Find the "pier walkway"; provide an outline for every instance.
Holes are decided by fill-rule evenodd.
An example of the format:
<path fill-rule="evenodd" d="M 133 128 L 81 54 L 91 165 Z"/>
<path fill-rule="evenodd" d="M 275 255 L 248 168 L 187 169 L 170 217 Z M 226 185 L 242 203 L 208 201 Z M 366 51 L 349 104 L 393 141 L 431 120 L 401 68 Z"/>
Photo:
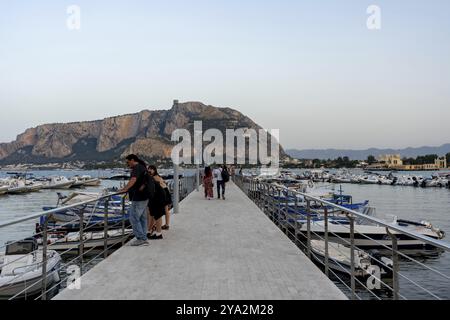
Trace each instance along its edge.
<path fill-rule="evenodd" d="M 264 300 L 293 299 L 346 299 L 345 295 L 286 237 L 234 183 L 230 182 L 227 186 L 227 200 L 204 200 L 203 191 L 191 193 L 180 205 L 180 213 L 173 216 L 170 230 L 164 233 L 164 240 L 151 240 L 149 246 L 139 247 L 124 246 L 82 276 L 80 290 L 64 290 L 53 299 L 163 299 L 200 300 L 215 299 L 226 300 L 235 299 Z"/>

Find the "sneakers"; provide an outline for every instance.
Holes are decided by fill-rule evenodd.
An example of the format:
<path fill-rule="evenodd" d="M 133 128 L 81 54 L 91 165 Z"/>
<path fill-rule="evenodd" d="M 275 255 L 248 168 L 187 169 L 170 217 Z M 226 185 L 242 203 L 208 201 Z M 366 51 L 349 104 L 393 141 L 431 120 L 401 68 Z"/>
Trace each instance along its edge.
<path fill-rule="evenodd" d="M 133 241 L 130 244 L 130 246 L 147 246 L 150 244 L 145 240 L 141 240 L 137 239 Z"/>
<path fill-rule="evenodd" d="M 162 234 L 159 235 L 153 234 L 148 238 L 151 240 L 156 240 L 163 239 L 163 238 Z"/>

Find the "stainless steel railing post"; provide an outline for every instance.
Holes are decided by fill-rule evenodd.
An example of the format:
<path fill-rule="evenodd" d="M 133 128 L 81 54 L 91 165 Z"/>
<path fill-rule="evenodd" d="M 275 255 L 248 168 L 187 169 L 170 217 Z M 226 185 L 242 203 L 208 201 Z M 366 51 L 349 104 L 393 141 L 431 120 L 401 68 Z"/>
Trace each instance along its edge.
<path fill-rule="evenodd" d="M 278 192 L 277 207 L 277 214 L 274 219 L 274 221 L 278 226 L 279 219 L 280 221 L 281 211 L 281 191 L 279 188 Z"/>
<path fill-rule="evenodd" d="M 122 238 L 121 245 L 123 246 L 125 243 L 125 224 L 126 206 L 126 196 L 123 196 L 122 199 L 122 215 L 121 228 Z"/>
<path fill-rule="evenodd" d="M 295 194 L 294 193 L 295 199 L 295 210 L 294 217 L 295 221 L 294 222 L 294 229 L 295 243 L 298 247 L 299 243 L 299 238 L 298 240 L 299 232 L 298 215 L 299 214 L 298 199 L 297 195 Z"/>
<path fill-rule="evenodd" d="M 325 251 L 325 273 L 328 278 L 329 275 L 329 248 L 328 229 L 328 209 L 326 206 L 324 209 L 324 231 Z"/>
<path fill-rule="evenodd" d="M 287 189 L 286 193 L 285 206 L 285 218 L 284 231 L 286 235 L 288 235 L 289 229 L 289 192 Z"/>
<path fill-rule="evenodd" d="M 255 189 L 256 190 L 255 195 L 256 202 L 258 207 L 261 208 L 260 202 L 261 186 L 259 182 L 256 182 Z"/>
<path fill-rule="evenodd" d="M 84 214 L 83 209 L 82 209 L 79 215 L 79 220 L 80 228 L 79 235 L 80 239 L 79 248 L 79 255 L 80 273 L 83 274 L 83 267 L 84 245 Z"/>
<path fill-rule="evenodd" d="M 108 248 L 108 219 L 109 203 L 109 199 L 110 199 L 109 197 L 105 199 L 105 204 L 104 209 L 105 207 L 104 218 L 104 250 L 103 254 L 104 258 L 107 258 L 108 254 L 107 250 Z"/>
<path fill-rule="evenodd" d="M 355 248 L 354 227 L 354 217 L 348 214 L 348 218 L 350 222 L 350 237 L 351 261 L 351 283 L 352 299 L 355 300 L 356 298 L 355 274 Z"/>
<path fill-rule="evenodd" d="M 44 221 L 43 231 L 42 242 L 43 247 L 42 252 L 42 290 L 41 299 L 46 301 L 47 297 L 47 263 L 48 233 L 48 216 L 45 216 Z"/>
<path fill-rule="evenodd" d="M 310 200 L 308 199 L 306 200 L 307 208 L 306 212 L 307 214 L 307 254 L 309 259 L 311 259 L 311 215 Z"/>
<path fill-rule="evenodd" d="M 199 191 L 200 183 L 200 167 L 198 163 L 196 166 L 196 191 Z"/>
<path fill-rule="evenodd" d="M 175 214 L 179 213 L 179 199 L 180 201 L 179 192 L 179 186 L 180 188 L 179 181 L 179 168 L 177 164 L 174 164 L 174 187 L 173 194 L 174 192 L 173 201 L 173 213 Z"/>
<path fill-rule="evenodd" d="M 400 289 L 399 284 L 399 279 L 398 275 L 399 269 L 398 245 L 398 241 L 396 236 L 388 230 L 390 229 L 386 227 L 387 234 L 391 237 L 392 241 L 392 257 L 393 265 L 392 269 L 393 275 L 393 299 L 395 300 L 399 300 L 399 293 Z"/>

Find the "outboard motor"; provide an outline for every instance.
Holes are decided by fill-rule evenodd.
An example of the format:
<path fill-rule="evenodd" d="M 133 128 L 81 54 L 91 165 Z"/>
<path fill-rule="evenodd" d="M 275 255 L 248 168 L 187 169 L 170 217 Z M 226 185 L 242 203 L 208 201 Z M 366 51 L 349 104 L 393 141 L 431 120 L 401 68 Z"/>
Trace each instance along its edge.
<path fill-rule="evenodd" d="M 59 192 L 57 192 L 58 199 L 57 204 L 58 207 L 62 200 L 63 200 L 67 198 L 68 197 Z"/>
<path fill-rule="evenodd" d="M 377 266 L 382 270 L 388 275 L 392 275 L 393 262 L 392 260 L 382 255 L 378 250 L 374 249 L 368 251 L 368 253 L 371 258 L 371 264 Z"/>

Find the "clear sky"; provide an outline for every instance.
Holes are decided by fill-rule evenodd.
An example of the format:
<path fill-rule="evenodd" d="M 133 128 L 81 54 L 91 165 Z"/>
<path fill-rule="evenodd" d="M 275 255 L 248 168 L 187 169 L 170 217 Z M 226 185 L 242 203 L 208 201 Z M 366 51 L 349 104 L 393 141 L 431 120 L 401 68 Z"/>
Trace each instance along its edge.
<path fill-rule="evenodd" d="M 280 128 L 281 142 L 285 148 L 337 148 L 400 147 L 443 144 L 450 141 L 450 0 L 374 0 L 270 1 L 258 0 L 152 1 L 146 0 L 106 1 L 96 0 L 50 1 L 0 0 L 0 142 L 8 142 L 27 128 L 45 123 L 100 119 L 109 116 L 135 112 L 145 109 L 166 109 L 171 107 L 172 100 L 197 101 L 216 106 L 236 108 L 266 128 Z M 366 25 L 368 6 L 375 4 L 381 8 L 381 30 L 369 30 Z M 66 23 L 69 16 L 66 11 L 69 5 L 77 5 L 81 10 L 81 30 L 68 30 Z"/>

